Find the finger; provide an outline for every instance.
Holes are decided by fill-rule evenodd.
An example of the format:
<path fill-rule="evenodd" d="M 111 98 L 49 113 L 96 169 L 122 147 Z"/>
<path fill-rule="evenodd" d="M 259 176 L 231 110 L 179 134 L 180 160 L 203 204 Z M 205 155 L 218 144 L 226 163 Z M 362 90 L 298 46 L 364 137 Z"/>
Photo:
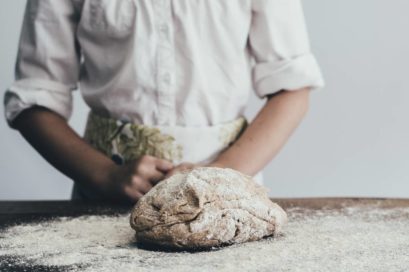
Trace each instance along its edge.
<path fill-rule="evenodd" d="M 182 172 L 187 172 L 191 171 L 194 167 L 194 165 L 190 163 L 184 163 L 180 165 L 174 169 L 175 174 L 177 172 L 181 173 Z"/>
<path fill-rule="evenodd" d="M 139 176 L 134 176 L 131 181 L 131 186 L 138 189 L 141 192 L 145 194 L 146 193 L 153 187 L 151 183 L 146 179 Z"/>
<path fill-rule="evenodd" d="M 168 178 L 175 174 L 179 173 L 184 171 L 184 169 L 182 165 L 179 165 L 175 167 L 170 171 L 166 174 L 165 178 Z"/>
<path fill-rule="evenodd" d="M 133 170 L 133 175 L 137 176 L 135 177 L 140 177 L 144 179 L 148 179 L 153 171 L 155 171 L 155 166 L 153 157 L 144 156 L 139 162 L 135 163 L 135 166 Z"/>
<path fill-rule="evenodd" d="M 175 174 L 175 169 L 173 169 L 168 172 L 167 173 L 164 178 L 166 178 L 164 179 L 168 178 L 174 174 Z"/>
<path fill-rule="evenodd" d="M 182 163 L 176 166 L 172 169 L 170 170 L 172 171 L 168 172 L 169 176 L 173 175 L 181 171 L 185 167 L 185 163 Z"/>
<path fill-rule="evenodd" d="M 137 202 L 143 195 L 143 193 L 134 188 L 130 186 L 126 186 L 124 190 L 126 195 L 129 197 L 132 202 Z"/>
<path fill-rule="evenodd" d="M 165 178 L 165 174 L 157 170 L 154 170 L 151 174 L 149 178 L 148 179 L 151 183 L 155 185 Z"/>
<path fill-rule="evenodd" d="M 182 170 L 180 171 L 190 170 L 194 168 L 194 165 L 192 164 L 183 164 L 184 165 L 181 165 L 180 169 Z"/>
<path fill-rule="evenodd" d="M 167 172 L 171 170 L 174 166 L 173 163 L 167 160 L 157 158 L 155 161 L 155 165 L 156 169 L 162 172 Z"/>

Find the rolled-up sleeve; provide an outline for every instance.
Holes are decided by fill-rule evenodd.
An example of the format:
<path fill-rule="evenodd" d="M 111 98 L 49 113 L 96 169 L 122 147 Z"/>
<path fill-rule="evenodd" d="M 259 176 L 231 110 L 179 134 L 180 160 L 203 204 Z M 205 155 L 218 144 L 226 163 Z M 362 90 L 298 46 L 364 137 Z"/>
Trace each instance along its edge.
<path fill-rule="evenodd" d="M 4 94 L 4 103 L 5 115 L 8 125 L 13 128 L 12 122 L 22 111 L 35 105 L 46 107 L 68 120 L 72 112 L 72 91 L 77 88 L 80 66 L 80 49 L 75 35 L 79 16 L 77 8 L 70 0 L 31 0 L 27 2 L 20 38 L 15 68 L 15 80 Z"/>
<path fill-rule="evenodd" d="M 249 35 L 249 41 L 250 51 L 256 63 L 252 66 L 252 77 L 254 89 L 257 95 L 262 98 L 269 94 L 275 93 L 281 90 L 297 90 L 305 87 L 309 87 L 313 90 L 321 89 L 325 85 L 322 73 L 319 65 L 310 48 L 310 43 L 304 16 L 301 0 L 253 0 L 252 5 L 252 18 Z"/>

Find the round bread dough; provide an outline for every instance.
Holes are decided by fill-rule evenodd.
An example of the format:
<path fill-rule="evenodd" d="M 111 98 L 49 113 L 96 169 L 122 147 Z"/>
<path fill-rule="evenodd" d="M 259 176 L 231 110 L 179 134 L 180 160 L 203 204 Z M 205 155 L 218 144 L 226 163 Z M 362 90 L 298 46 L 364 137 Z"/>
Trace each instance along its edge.
<path fill-rule="evenodd" d="M 232 169 L 213 167 L 199 167 L 187 172 L 177 173 L 157 184 L 137 202 L 131 213 L 130 222 L 131 226 L 136 232 L 137 242 L 170 248 L 189 249 L 201 249 L 258 240 L 264 237 L 276 235 L 287 222 L 287 214 L 282 208 L 270 200 L 268 196 L 268 188 L 255 182 L 252 178 Z"/>

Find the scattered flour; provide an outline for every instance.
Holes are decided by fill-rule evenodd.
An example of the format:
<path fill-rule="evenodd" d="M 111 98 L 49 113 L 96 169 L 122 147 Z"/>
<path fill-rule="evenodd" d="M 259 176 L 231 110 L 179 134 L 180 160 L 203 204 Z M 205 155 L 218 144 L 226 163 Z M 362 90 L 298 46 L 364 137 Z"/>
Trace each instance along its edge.
<path fill-rule="evenodd" d="M 289 217 L 288 224 L 280 236 L 266 238 L 260 241 L 244 243 L 203 252 L 173 252 L 153 251 L 136 247 L 134 232 L 129 225 L 129 215 L 111 216 L 85 216 L 74 218 L 61 218 L 38 223 L 27 224 L 6 228 L 0 234 L 0 271 L 6 271 L 7 265 L 19 265 L 27 268 L 41 266 L 59 268 L 66 271 L 189 271 L 193 269 L 201 271 L 372 271 L 409 271 L 409 208 L 382 209 L 373 206 L 345 208 L 341 210 L 306 210 L 298 208 L 286 209 Z"/>

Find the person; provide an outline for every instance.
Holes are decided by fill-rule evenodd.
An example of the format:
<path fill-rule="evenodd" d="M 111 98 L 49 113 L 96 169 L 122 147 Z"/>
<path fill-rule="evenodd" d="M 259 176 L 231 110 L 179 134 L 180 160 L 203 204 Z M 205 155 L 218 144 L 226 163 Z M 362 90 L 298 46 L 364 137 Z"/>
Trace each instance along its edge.
<path fill-rule="evenodd" d="M 176 0 L 149 1 L 145 0 L 43 0 L 27 1 L 15 68 L 15 80 L 4 94 L 5 117 L 10 127 L 19 131 L 26 140 L 52 165 L 75 181 L 71 199 L 107 200 L 134 203 L 160 181 L 178 172 L 201 166 L 231 168 L 254 177 L 255 182 L 263 184 L 262 170 L 280 150 L 308 111 L 310 91 L 322 89 L 324 81 L 319 65 L 311 50 L 301 0 L 242 0 L 238 1 Z M 78 88 L 90 109 L 84 135 L 78 135 L 68 124 L 73 109 L 72 92 Z M 251 91 L 266 102 L 250 124 L 243 113 Z"/>

